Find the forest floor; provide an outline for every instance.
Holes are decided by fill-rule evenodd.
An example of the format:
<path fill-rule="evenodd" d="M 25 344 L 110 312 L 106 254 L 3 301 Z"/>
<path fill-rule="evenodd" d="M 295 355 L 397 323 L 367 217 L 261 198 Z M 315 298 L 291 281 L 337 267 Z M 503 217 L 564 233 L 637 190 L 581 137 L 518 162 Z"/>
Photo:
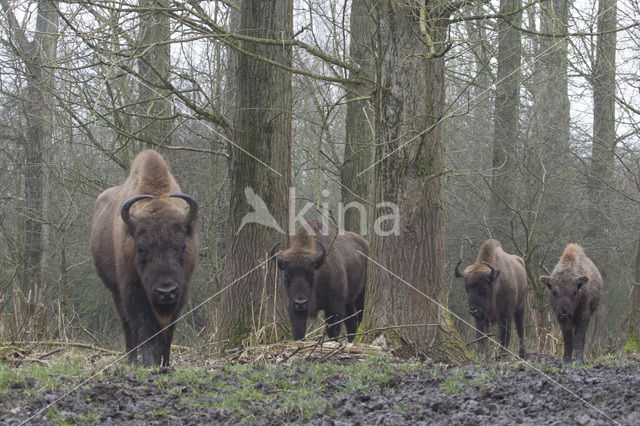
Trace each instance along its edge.
<path fill-rule="evenodd" d="M 383 353 L 371 353 L 352 356 L 340 351 L 294 357 L 237 356 L 232 360 L 174 357 L 171 368 L 145 368 L 132 366 L 114 357 L 58 352 L 54 361 L 22 361 L 18 367 L 11 357 L 2 357 L 0 364 L 0 424 L 15 424 L 292 424 L 336 425 L 359 424 L 411 425 L 416 424 L 481 424 L 504 425 L 519 424 L 640 425 L 640 362 L 637 358 L 605 357 L 581 366 L 563 366 L 558 359 L 548 356 L 530 356 L 531 361 L 513 361 L 458 365 L 448 365 L 422 361 L 401 361 Z"/>

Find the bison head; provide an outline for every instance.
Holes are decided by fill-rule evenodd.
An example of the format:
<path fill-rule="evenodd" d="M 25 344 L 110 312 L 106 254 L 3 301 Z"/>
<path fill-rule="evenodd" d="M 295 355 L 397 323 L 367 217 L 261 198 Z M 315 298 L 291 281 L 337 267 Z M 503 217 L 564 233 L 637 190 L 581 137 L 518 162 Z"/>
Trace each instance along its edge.
<path fill-rule="evenodd" d="M 172 194 L 167 197 L 154 197 L 150 195 L 137 195 L 125 201 L 121 208 L 121 216 L 133 241 L 133 261 L 136 272 L 146 293 L 156 310 L 164 310 L 171 311 L 186 293 L 184 288 L 195 265 L 196 258 L 195 247 L 196 232 L 195 228 L 198 206 L 194 198 L 185 194 Z M 189 205 L 186 212 L 170 199 L 181 198 Z M 150 200 L 137 208 L 134 214 L 131 210 L 132 206 L 142 200 Z"/>
<path fill-rule="evenodd" d="M 489 262 L 482 261 L 487 268 L 481 267 L 477 264 L 473 264 L 465 270 L 464 274 L 459 271 L 460 261 L 455 268 L 455 275 L 460 278 L 464 278 L 465 286 L 470 313 L 474 318 L 478 322 L 484 323 L 488 321 L 491 304 L 494 283 L 501 272 L 495 269 Z"/>
<path fill-rule="evenodd" d="M 556 314 L 559 322 L 569 322 L 572 320 L 579 302 L 582 287 L 590 278 L 586 275 L 577 275 L 573 270 L 564 270 L 559 273 L 554 274 L 551 276 L 541 276 L 540 281 L 549 289 L 550 295 L 550 304 L 553 310 Z"/>
<path fill-rule="evenodd" d="M 320 241 L 316 240 L 317 250 L 308 247 L 298 248 L 291 248 L 276 256 L 277 265 L 279 269 L 283 271 L 284 279 L 284 284 L 288 299 L 288 310 L 294 340 L 304 339 L 306 332 L 306 322 L 309 315 L 313 310 L 313 290 L 315 283 L 315 272 L 324 262 L 326 254 L 326 248 Z M 272 249 L 272 253 L 281 244 L 277 243 Z"/>

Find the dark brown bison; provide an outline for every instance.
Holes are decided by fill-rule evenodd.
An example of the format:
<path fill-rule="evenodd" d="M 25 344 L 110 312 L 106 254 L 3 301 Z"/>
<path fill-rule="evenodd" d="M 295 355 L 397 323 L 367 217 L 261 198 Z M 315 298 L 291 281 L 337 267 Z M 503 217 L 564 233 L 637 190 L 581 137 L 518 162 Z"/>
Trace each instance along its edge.
<path fill-rule="evenodd" d="M 540 280 L 548 287 L 550 304 L 557 317 L 563 335 L 564 347 L 563 361 L 567 363 L 571 362 L 574 348 L 576 361 L 582 364 L 586 330 L 592 314 L 596 311 L 605 286 L 598 270 L 591 260 L 585 254 L 583 248 L 576 244 L 568 244 L 550 276 L 541 276 Z"/>
<path fill-rule="evenodd" d="M 129 176 L 121 185 L 107 189 L 97 198 L 91 233 L 91 253 L 99 276 L 111 292 L 124 330 L 127 351 L 130 362 L 136 362 L 139 344 L 144 365 L 168 365 L 170 348 L 176 320 L 185 302 L 189 280 L 196 265 L 198 245 L 196 228 L 197 204 L 193 197 L 180 193 L 180 189 L 162 156 L 151 150 L 145 150 L 138 154 L 133 162 Z"/>
<path fill-rule="evenodd" d="M 523 259 L 518 256 L 509 254 L 503 250 L 500 242 L 494 239 L 488 239 L 481 247 L 475 263 L 469 266 L 461 274 L 459 269 L 460 262 L 455 266 L 455 277 L 464 278 L 469 310 L 475 321 L 479 341 L 478 345 L 479 351 L 483 353 L 485 339 L 482 338 L 491 324 L 497 323 L 500 331 L 500 342 L 504 349 L 509 347 L 511 329 L 511 322 L 515 321 L 520 346 L 518 354 L 522 357 L 525 353 L 524 328 L 524 318 L 527 302 L 527 284 L 526 273 Z"/>
<path fill-rule="evenodd" d="M 307 318 L 315 316 L 319 310 L 323 310 L 329 338 L 334 338 L 339 335 L 342 321 L 345 323 L 348 340 L 352 341 L 361 320 L 364 303 L 368 242 L 355 233 L 349 232 L 336 236 L 332 229 L 326 234 L 321 233 L 321 224 L 319 220 L 307 222 L 316 235 L 308 233 L 304 226 L 299 227 L 291 241 L 291 247 L 276 256 L 277 266 L 283 271 L 285 288 L 288 298 L 288 311 L 294 340 L 300 340 L 305 337 Z M 281 243 L 277 243 L 272 249 L 272 254 Z"/>

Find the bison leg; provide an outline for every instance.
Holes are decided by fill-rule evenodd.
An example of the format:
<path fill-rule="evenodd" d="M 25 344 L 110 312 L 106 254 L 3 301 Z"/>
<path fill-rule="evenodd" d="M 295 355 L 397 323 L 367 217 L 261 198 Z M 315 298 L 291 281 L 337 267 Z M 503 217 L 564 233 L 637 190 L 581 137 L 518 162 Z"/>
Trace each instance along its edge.
<path fill-rule="evenodd" d="M 347 332 L 347 338 L 349 342 L 352 342 L 354 338 L 359 324 L 358 317 L 356 313 L 356 306 L 352 304 L 347 304 L 345 307 L 346 311 L 345 316 L 345 324 Z"/>
<path fill-rule="evenodd" d="M 500 357 L 504 357 L 507 353 L 510 341 L 511 329 L 511 323 L 508 318 L 504 318 L 499 321 L 500 341 L 501 346 L 500 351 Z"/>
<path fill-rule="evenodd" d="M 355 302 L 355 308 L 357 313 L 357 317 L 358 325 L 362 322 L 363 317 L 364 303 L 365 293 L 364 288 L 364 286 L 362 291 L 358 297 Z"/>
<path fill-rule="evenodd" d="M 128 351 L 132 350 L 135 355 L 135 348 L 139 348 L 142 356 L 142 362 L 143 366 L 160 365 L 160 352 L 158 336 L 154 336 L 159 332 L 159 327 L 145 294 L 143 290 L 132 284 L 132 289 L 127 298 L 122 297 L 126 302 L 125 310 L 127 321 L 133 337 L 131 341 L 132 348 L 127 348 Z"/>
<path fill-rule="evenodd" d="M 126 352 L 128 354 L 128 358 L 129 362 L 133 364 L 137 363 L 137 333 L 133 330 L 129 321 L 123 321 L 123 329 L 125 334 L 125 338 Z"/>
<path fill-rule="evenodd" d="M 562 334 L 563 334 L 564 348 L 563 363 L 570 363 L 572 360 L 573 347 L 574 343 L 574 339 L 573 326 L 568 324 L 561 324 Z"/>
<path fill-rule="evenodd" d="M 478 350 L 479 354 L 485 354 L 486 334 L 487 325 L 484 321 L 480 321 L 476 320 L 476 324 L 478 343 Z"/>
<path fill-rule="evenodd" d="M 575 355 L 576 363 L 581 364 L 584 362 L 583 356 L 585 341 L 586 327 L 582 321 L 581 321 L 576 324 L 574 334 L 574 339 Z"/>
<path fill-rule="evenodd" d="M 174 331 L 175 325 L 170 325 L 165 331 L 161 333 L 159 337 L 161 341 L 160 344 L 160 365 L 165 367 L 169 367 L 169 361 L 170 349 Z"/>
<path fill-rule="evenodd" d="M 526 349 L 524 335 L 524 309 L 523 309 L 516 312 L 514 320 L 515 320 L 516 330 L 518 335 L 519 341 L 519 355 L 521 358 L 525 356 L 526 352 Z"/>

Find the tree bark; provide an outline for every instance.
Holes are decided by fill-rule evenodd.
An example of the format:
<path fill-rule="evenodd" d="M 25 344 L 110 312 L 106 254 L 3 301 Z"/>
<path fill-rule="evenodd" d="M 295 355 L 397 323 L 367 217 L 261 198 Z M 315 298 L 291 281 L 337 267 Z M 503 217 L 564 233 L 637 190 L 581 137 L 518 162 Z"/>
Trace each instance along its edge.
<path fill-rule="evenodd" d="M 373 132 L 375 117 L 370 98 L 374 89 L 364 83 L 353 83 L 346 86 L 347 105 L 345 130 L 346 134 L 344 158 L 342 173 L 342 202 L 345 207 L 350 203 L 355 202 L 365 207 L 366 218 L 361 216 L 361 211 L 354 207 L 344 211 L 344 230 L 359 233 L 363 235 L 367 233 L 367 219 L 370 215 L 372 210 L 369 204 L 371 200 L 370 195 L 372 187 L 372 170 L 359 174 L 370 167 L 373 159 Z M 375 23 L 373 16 L 372 3 L 366 0 L 354 0 L 351 7 L 350 26 L 351 30 L 350 51 L 350 60 L 372 79 L 375 73 L 374 60 Z"/>
<path fill-rule="evenodd" d="M 521 0 L 500 0 L 500 13 L 504 18 L 498 20 L 498 36 L 499 42 L 497 60 L 498 64 L 495 102 L 494 139 L 492 165 L 494 174 L 491 184 L 490 213 L 491 236 L 501 241 L 507 249 L 512 236 L 511 232 L 510 221 L 513 217 L 512 210 L 518 207 L 513 205 L 515 188 L 513 183 L 518 165 L 518 160 L 516 156 L 518 141 L 518 120 L 519 122 L 521 59 L 522 55 L 521 34 L 517 28 L 521 27 L 522 14 L 521 7 Z"/>
<path fill-rule="evenodd" d="M 613 284 L 613 272 L 610 268 L 612 259 L 611 252 L 613 248 L 609 243 L 612 198 L 609 190 L 612 183 L 615 159 L 614 154 L 616 142 L 615 120 L 616 64 L 616 23 L 617 9 L 616 0 L 600 0 L 598 10 L 596 55 L 592 78 L 594 111 L 591 169 L 588 179 L 590 206 L 588 235 L 593 242 L 592 246 L 597 250 L 593 256 L 605 283 Z M 601 348 L 607 344 L 607 329 L 606 290 L 601 305 L 595 315 L 595 325 L 592 329 L 592 347 Z"/>
<path fill-rule="evenodd" d="M 138 70 L 141 77 L 138 84 L 140 107 L 140 138 L 146 147 L 155 148 L 171 144 L 172 124 L 171 91 L 165 88 L 165 81 L 168 81 L 171 67 L 170 58 L 170 21 L 168 15 L 161 10 L 168 7 L 168 0 L 139 0 L 140 12 L 140 27 L 138 51 Z"/>
<path fill-rule="evenodd" d="M 442 56 L 448 23 L 442 12 L 448 2 L 436 2 L 423 9 L 396 0 L 378 0 L 377 7 L 379 21 L 378 34 L 379 40 L 378 65 L 381 89 L 377 90 L 376 121 L 376 137 L 375 201 L 396 203 L 402 219 L 397 234 L 384 236 L 382 232 L 374 232 L 371 237 L 371 259 L 368 269 L 369 282 L 366 295 L 363 329 L 381 330 L 397 351 L 412 354 L 419 354 L 442 360 L 458 360 L 466 356 L 466 350 L 449 316 L 444 278 L 443 167 L 443 132 L 441 120 L 444 110 L 444 60 Z M 376 209 L 375 220 L 382 220 L 389 212 Z M 387 222 L 380 231 L 389 231 Z"/>
<path fill-rule="evenodd" d="M 26 204 L 23 226 L 23 236 L 24 252 L 22 289 L 25 294 L 42 295 L 46 286 L 43 269 L 44 223 L 43 211 L 45 204 L 45 165 L 46 152 L 50 149 L 53 129 L 51 125 L 52 119 L 55 63 L 56 59 L 58 19 L 57 3 L 53 1 L 38 1 L 36 28 L 32 41 L 28 41 L 25 29 L 20 26 L 7 2 L 3 1 L 1 5 L 7 19 L 16 52 L 25 65 L 27 86 L 23 95 L 22 104 L 26 125 L 22 138 L 25 160 L 23 169 L 24 181 L 24 193 Z"/>
<path fill-rule="evenodd" d="M 231 149 L 231 194 L 228 233 L 229 245 L 223 275 L 223 286 L 232 285 L 221 294 L 216 337 L 225 345 L 237 345 L 264 326 L 265 319 L 286 318 L 284 293 L 274 280 L 267 282 L 266 299 L 263 299 L 264 270 L 260 269 L 245 275 L 265 260 L 271 246 L 281 239 L 286 247 L 288 235 L 282 235 L 274 229 L 257 223 L 247 223 L 241 229 L 241 220 L 252 211 L 245 197 L 245 189 L 249 189 L 261 198 L 280 227 L 286 231 L 288 227 L 288 209 L 289 203 L 292 100 L 291 77 L 290 72 L 240 53 L 238 60 L 238 87 L 237 110 L 234 128 L 234 142 Z M 293 0 L 276 0 L 268 3 L 258 0 L 244 0 L 242 5 L 241 33 L 249 36 L 273 39 L 287 39 L 292 37 Z M 273 45 L 245 42 L 242 47 L 249 52 L 263 56 L 288 66 L 292 64 L 292 52 L 289 46 Z M 282 337 L 282 327 L 288 324 L 284 320 L 277 323 L 278 337 Z M 277 293 L 274 306 L 274 288 Z M 268 327 L 268 333 L 275 329 Z"/>

